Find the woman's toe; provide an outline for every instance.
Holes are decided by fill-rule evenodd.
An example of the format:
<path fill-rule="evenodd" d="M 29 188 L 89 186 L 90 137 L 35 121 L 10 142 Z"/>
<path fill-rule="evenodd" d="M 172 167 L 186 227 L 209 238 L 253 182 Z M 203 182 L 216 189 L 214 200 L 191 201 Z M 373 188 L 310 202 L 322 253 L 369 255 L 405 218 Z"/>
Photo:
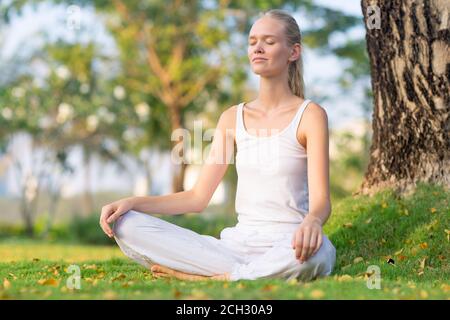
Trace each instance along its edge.
<path fill-rule="evenodd" d="M 160 266 L 158 265 L 154 265 L 151 267 L 151 271 L 154 272 L 160 272 L 161 270 Z"/>

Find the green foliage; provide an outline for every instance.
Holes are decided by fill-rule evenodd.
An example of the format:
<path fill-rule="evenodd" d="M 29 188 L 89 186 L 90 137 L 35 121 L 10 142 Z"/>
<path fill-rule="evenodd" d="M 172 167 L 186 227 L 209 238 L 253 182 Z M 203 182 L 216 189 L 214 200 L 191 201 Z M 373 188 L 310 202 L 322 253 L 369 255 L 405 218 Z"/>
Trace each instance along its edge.
<path fill-rule="evenodd" d="M 364 77 L 368 77 L 370 74 L 370 67 L 369 58 L 366 49 L 366 43 L 365 39 L 361 38 L 356 40 L 349 40 L 344 44 L 340 46 L 333 48 L 332 50 L 337 56 L 350 61 L 350 65 L 344 70 L 344 74 L 350 75 L 352 80 L 357 79 Z M 342 84 L 346 87 L 352 85 L 352 81 L 347 84 Z"/>
<path fill-rule="evenodd" d="M 116 243 L 105 235 L 105 234 L 99 225 L 99 216 L 95 214 L 92 214 L 86 217 L 79 216 L 75 216 L 67 226 L 67 232 L 73 234 L 76 242 L 85 244 L 104 245 L 112 245 Z"/>
<path fill-rule="evenodd" d="M 333 134 L 333 139 L 335 143 L 338 154 L 336 158 L 330 160 L 330 191 L 333 204 L 334 203 L 347 196 L 351 195 L 359 186 L 362 181 L 369 159 L 368 157 L 369 153 L 368 149 L 369 147 L 370 139 L 367 133 L 362 136 L 357 136 L 350 132 L 346 131 L 338 134 Z"/>

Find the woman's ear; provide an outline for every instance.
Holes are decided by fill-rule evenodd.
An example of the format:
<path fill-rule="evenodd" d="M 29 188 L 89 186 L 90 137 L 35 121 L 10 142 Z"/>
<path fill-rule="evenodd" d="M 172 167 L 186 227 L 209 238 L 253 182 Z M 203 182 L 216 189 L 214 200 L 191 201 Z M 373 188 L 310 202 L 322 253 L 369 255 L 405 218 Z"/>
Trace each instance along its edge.
<path fill-rule="evenodd" d="M 294 59 L 292 61 L 298 60 L 300 58 L 302 51 L 302 46 L 299 44 L 298 43 L 294 44 L 294 48 L 293 46 L 291 57 Z"/>
<path fill-rule="evenodd" d="M 295 61 L 299 59 L 302 51 L 302 48 L 300 44 L 296 43 L 291 49 L 291 53 L 289 59 L 288 57 L 287 64 L 288 64 Z"/>

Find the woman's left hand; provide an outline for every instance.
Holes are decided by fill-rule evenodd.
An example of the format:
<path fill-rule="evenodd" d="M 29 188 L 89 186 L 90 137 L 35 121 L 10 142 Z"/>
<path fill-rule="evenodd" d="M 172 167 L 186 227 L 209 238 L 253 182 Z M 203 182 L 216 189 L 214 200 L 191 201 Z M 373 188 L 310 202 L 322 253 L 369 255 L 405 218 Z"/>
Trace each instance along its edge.
<path fill-rule="evenodd" d="M 313 216 L 307 215 L 294 234 L 292 240 L 292 246 L 295 251 L 296 257 L 302 263 L 307 260 L 317 252 L 322 244 L 322 226 L 319 219 Z"/>

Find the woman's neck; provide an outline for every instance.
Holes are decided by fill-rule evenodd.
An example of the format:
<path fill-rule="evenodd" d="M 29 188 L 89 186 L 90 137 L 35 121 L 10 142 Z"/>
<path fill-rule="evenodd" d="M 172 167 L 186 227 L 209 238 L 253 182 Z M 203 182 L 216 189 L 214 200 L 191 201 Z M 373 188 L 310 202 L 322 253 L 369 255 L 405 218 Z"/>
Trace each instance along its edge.
<path fill-rule="evenodd" d="M 260 110 L 265 111 L 270 111 L 280 107 L 288 106 L 300 98 L 293 94 L 287 82 L 285 83 L 281 79 L 273 78 L 262 78 L 261 76 L 260 81 L 259 92 L 255 103 Z"/>

